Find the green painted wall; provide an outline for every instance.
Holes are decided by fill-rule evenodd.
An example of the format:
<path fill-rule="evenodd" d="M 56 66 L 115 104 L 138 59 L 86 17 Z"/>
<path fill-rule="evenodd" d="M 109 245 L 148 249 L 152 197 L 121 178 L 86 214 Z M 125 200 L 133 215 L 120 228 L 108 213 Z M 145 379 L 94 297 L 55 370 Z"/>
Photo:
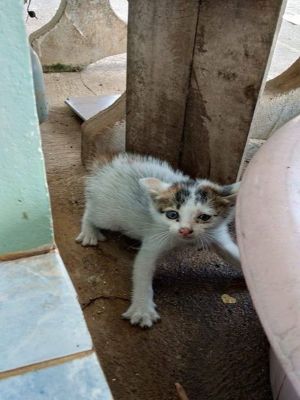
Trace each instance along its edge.
<path fill-rule="evenodd" d="M 32 249 L 53 242 L 52 225 L 48 192 L 45 175 L 43 154 L 41 149 L 40 136 L 35 102 L 29 50 L 23 19 L 23 0 L 11 0 L 4 3 L 6 7 L 0 7 L 0 255 L 7 253 Z"/>

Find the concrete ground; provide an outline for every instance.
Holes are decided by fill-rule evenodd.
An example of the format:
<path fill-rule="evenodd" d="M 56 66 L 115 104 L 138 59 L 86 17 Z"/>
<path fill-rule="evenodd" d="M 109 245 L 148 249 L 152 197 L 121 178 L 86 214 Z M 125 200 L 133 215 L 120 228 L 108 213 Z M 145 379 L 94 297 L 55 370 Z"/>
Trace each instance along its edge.
<path fill-rule="evenodd" d="M 159 265 L 154 285 L 156 298 L 162 321 L 149 330 L 133 327 L 119 317 L 129 305 L 131 279 L 131 269 L 136 250 L 137 244 L 117 234 L 111 234 L 108 241 L 95 248 L 83 248 L 73 241 L 80 229 L 80 221 L 83 211 L 83 177 L 85 173 L 80 161 L 80 122 L 63 102 L 67 96 L 106 93 L 113 89 L 123 91 L 126 75 L 121 73 L 122 55 L 114 70 L 115 77 L 106 78 L 105 69 L 110 67 L 108 62 L 94 68 L 98 81 L 98 87 L 91 78 L 92 71 L 78 73 L 46 74 L 45 78 L 50 108 L 49 120 L 41 126 L 43 146 L 45 156 L 57 245 L 75 286 L 99 357 L 115 400 L 177 400 L 174 383 L 178 381 L 184 386 L 191 400 L 271 400 L 268 365 L 268 344 L 255 312 L 241 272 L 234 270 L 215 256 L 196 249 L 172 254 Z M 236 304 L 223 304 L 222 294 L 227 294 L 236 299 Z"/>

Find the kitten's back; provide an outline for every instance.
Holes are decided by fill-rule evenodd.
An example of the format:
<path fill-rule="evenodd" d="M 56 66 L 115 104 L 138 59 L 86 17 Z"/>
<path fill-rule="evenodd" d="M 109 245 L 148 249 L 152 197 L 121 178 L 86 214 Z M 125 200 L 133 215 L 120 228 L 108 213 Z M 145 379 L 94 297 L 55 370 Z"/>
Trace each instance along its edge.
<path fill-rule="evenodd" d="M 152 221 L 149 209 L 149 196 L 139 184 L 139 179 L 143 178 L 152 177 L 171 183 L 180 180 L 189 179 L 179 171 L 175 171 L 165 162 L 146 156 L 145 157 L 124 153 L 115 157 L 110 161 L 101 159 L 99 164 L 94 164 L 94 169 L 91 175 L 87 178 L 86 191 L 86 197 L 89 209 L 93 211 L 94 220 L 103 223 L 108 213 L 111 220 L 113 212 L 115 224 L 119 224 L 121 228 L 126 226 L 131 231 L 137 231 Z"/>
<path fill-rule="evenodd" d="M 94 163 L 91 175 L 88 179 L 88 186 L 106 182 L 105 184 L 109 186 L 125 190 L 132 189 L 129 185 L 135 182 L 139 188 L 138 180 L 142 178 L 152 177 L 171 183 L 181 180 L 188 180 L 189 178 L 183 175 L 180 171 L 176 171 L 167 163 L 149 156 L 139 156 L 126 153 L 122 153 L 114 157 L 103 157 Z"/>

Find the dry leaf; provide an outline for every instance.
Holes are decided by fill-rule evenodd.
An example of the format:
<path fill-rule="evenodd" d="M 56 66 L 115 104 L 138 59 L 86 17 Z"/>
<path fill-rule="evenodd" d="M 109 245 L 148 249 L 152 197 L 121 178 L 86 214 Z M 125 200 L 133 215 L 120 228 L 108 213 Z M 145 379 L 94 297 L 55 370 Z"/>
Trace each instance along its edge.
<path fill-rule="evenodd" d="M 223 294 L 221 297 L 224 304 L 235 304 L 237 302 L 236 298 L 233 297 L 227 294 Z"/>

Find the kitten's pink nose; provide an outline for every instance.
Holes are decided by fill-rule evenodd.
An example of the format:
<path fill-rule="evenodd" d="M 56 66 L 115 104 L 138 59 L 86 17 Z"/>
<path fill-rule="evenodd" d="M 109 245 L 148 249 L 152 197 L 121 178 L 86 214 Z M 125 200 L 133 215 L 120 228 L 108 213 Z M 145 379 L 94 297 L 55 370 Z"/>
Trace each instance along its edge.
<path fill-rule="evenodd" d="M 193 232 L 193 230 L 189 228 L 183 227 L 184 228 L 180 228 L 179 231 L 180 234 L 185 237 L 191 235 Z"/>

